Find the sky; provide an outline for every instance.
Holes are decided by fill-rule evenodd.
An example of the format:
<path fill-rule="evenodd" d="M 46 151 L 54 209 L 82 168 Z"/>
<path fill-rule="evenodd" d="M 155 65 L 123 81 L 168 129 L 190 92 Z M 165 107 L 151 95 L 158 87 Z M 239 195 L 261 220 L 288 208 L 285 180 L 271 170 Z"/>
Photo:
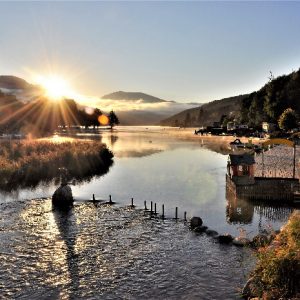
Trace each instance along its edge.
<path fill-rule="evenodd" d="M 24 2 L 0 2 L 0 74 L 18 76 L 32 82 L 37 74 L 56 74 L 66 79 L 77 93 L 97 97 L 120 90 L 125 91 L 140 91 L 167 100 L 173 100 L 181 102 L 204 102 L 254 91 L 262 87 L 268 80 L 270 70 L 276 76 L 287 74 L 300 68 L 300 2 L 252 2 L 228 2 L 224 1 L 214 2 L 128 2 L 124 1 L 120 2 Z"/>

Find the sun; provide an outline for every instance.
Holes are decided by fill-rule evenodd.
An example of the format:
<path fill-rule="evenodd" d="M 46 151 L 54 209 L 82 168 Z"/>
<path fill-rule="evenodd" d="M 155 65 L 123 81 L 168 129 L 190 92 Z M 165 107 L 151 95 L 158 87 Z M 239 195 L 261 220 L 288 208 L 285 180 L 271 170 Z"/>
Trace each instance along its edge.
<path fill-rule="evenodd" d="M 59 76 L 53 75 L 51 76 L 41 76 L 36 80 L 38 84 L 42 86 L 42 87 L 45 91 L 45 96 L 53 100 L 59 100 L 63 98 L 70 97 L 73 93 L 70 87 L 68 82 L 63 78 Z"/>

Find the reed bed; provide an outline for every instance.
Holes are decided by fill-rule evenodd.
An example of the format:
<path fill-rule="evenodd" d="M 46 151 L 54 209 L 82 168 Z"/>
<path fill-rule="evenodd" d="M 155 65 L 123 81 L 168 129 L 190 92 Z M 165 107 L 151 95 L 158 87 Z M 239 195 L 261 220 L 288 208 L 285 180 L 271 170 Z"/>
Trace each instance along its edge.
<path fill-rule="evenodd" d="M 49 141 L 36 141 L 4 141 L 0 142 L 0 187 L 3 189 L 11 189 L 22 186 L 33 186 L 42 180 L 51 180 L 60 176 L 60 169 L 63 168 L 67 169 L 68 179 L 82 179 L 85 177 L 104 174 L 108 169 L 112 163 L 113 154 L 105 145 L 95 141 L 77 141 L 56 143 Z"/>

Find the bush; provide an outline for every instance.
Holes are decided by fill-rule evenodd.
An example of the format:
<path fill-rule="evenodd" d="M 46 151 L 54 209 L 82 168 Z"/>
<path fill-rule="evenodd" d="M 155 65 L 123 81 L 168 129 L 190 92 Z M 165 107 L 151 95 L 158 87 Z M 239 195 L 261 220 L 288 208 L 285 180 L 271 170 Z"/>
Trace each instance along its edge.
<path fill-rule="evenodd" d="M 300 280 L 300 213 L 298 212 L 293 214 L 284 229 L 275 239 L 271 245 L 260 248 L 257 255 L 258 259 L 256 267 L 252 275 L 256 277 L 262 285 L 263 287 L 261 294 L 256 296 L 262 296 L 266 299 L 275 299 L 279 298 L 286 299 L 293 297 L 300 297 L 300 288 L 299 284 Z"/>

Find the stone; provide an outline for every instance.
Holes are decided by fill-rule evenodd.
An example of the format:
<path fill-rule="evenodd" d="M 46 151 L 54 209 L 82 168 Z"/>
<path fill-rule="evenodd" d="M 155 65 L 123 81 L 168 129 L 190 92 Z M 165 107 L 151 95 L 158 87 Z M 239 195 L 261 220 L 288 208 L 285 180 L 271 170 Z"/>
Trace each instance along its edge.
<path fill-rule="evenodd" d="M 190 221 L 190 227 L 193 229 L 197 227 L 202 226 L 203 222 L 201 218 L 199 217 L 192 217 Z"/>
<path fill-rule="evenodd" d="M 208 227 L 206 226 L 202 226 L 204 225 L 196 227 L 193 229 L 195 231 L 193 232 L 202 233 L 206 231 Z"/>
<path fill-rule="evenodd" d="M 52 197 L 52 202 L 53 206 L 60 207 L 68 207 L 73 206 L 74 199 L 73 199 L 71 187 L 67 185 L 61 185 L 54 193 Z"/>
<path fill-rule="evenodd" d="M 214 236 L 212 237 L 217 236 L 218 236 L 218 232 L 213 230 L 208 229 L 207 231 L 206 229 L 206 234 L 210 236 Z"/>
<path fill-rule="evenodd" d="M 261 234 L 259 234 L 255 236 L 252 240 L 251 245 L 256 248 L 260 247 L 265 246 L 269 243 L 269 239 L 267 235 Z"/>
<path fill-rule="evenodd" d="M 219 241 L 219 243 L 224 244 L 228 244 L 232 242 L 233 241 L 233 237 L 231 235 L 227 234 L 223 235 L 219 235 L 218 239 Z"/>
<path fill-rule="evenodd" d="M 262 284 L 257 277 L 254 276 L 250 278 L 249 279 L 244 286 L 242 290 L 242 296 L 248 299 L 256 297 L 262 293 L 260 292 L 264 289 L 263 288 Z"/>
<path fill-rule="evenodd" d="M 249 245 L 251 241 L 249 239 L 245 238 L 238 237 L 236 238 L 231 242 L 236 246 L 241 247 Z"/>

